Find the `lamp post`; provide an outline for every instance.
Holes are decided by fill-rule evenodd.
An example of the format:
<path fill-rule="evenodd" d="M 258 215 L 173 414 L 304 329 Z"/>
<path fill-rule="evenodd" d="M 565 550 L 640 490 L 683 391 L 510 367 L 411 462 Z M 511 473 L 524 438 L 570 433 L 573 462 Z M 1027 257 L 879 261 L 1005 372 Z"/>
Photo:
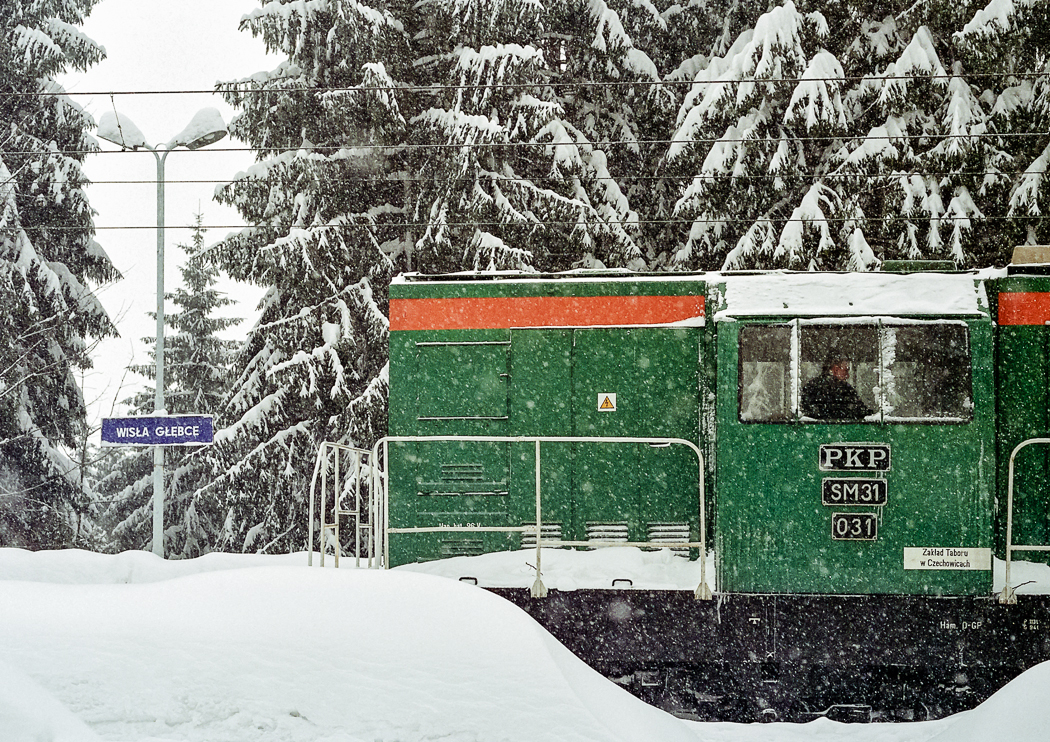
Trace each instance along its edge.
<path fill-rule="evenodd" d="M 101 116 L 97 133 L 99 137 L 126 149 L 134 150 L 147 149 L 155 156 L 157 171 L 157 202 L 156 337 L 155 415 L 166 415 L 164 393 L 164 275 L 165 181 L 164 170 L 165 160 L 172 150 L 181 146 L 189 150 L 195 150 L 221 140 L 228 132 L 219 112 L 213 108 L 205 108 L 195 114 L 189 125 L 167 143 L 150 146 L 139 129 L 128 119 L 113 112 L 107 112 Z M 159 445 L 154 448 L 153 491 L 153 553 L 163 558 L 163 501 L 165 448 Z"/>

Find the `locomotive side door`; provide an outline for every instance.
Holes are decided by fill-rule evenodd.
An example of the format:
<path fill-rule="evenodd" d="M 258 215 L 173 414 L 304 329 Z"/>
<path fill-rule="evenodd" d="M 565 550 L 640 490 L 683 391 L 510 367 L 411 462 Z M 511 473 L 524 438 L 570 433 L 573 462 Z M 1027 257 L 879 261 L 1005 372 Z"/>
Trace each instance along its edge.
<path fill-rule="evenodd" d="M 570 394 L 572 371 L 572 330 L 561 328 L 511 329 L 510 396 L 510 414 L 513 434 L 525 436 L 570 436 L 572 410 Z M 544 444 L 541 449 L 541 489 L 543 496 L 542 518 L 544 534 L 553 538 L 568 538 L 572 535 L 573 507 L 571 495 L 572 467 L 572 449 L 566 444 Z M 511 521 L 513 525 L 535 524 L 535 445 L 531 443 L 511 443 L 510 448 L 510 493 Z M 522 537 L 522 545 L 531 545 L 535 542 L 527 534 Z"/>
<path fill-rule="evenodd" d="M 639 437 L 676 437 L 696 442 L 699 434 L 698 385 L 699 332 L 697 328 L 536 328 L 511 330 L 510 416 L 515 434 L 526 436 Z M 651 447 L 639 444 L 582 443 L 574 444 L 545 443 L 540 450 L 544 532 L 570 540 L 637 541 L 694 541 L 698 538 L 697 467 L 695 455 L 683 447 Z M 516 443 L 511 445 L 511 503 L 518 523 L 535 523 L 534 444 Z"/>
<path fill-rule="evenodd" d="M 574 330 L 572 382 L 573 435 L 611 437 L 672 437 L 697 442 L 699 437 L 699 328 L 659 328 L 635 327 L 582 329 Z M 673 541 L 698 539 L 698 496 L 696 455 L 681 446 L 653 447 L 636 444 L 581 444 L 576 445 L 573 491 L 577 510 L 575 528 L 586 540 Z"/>

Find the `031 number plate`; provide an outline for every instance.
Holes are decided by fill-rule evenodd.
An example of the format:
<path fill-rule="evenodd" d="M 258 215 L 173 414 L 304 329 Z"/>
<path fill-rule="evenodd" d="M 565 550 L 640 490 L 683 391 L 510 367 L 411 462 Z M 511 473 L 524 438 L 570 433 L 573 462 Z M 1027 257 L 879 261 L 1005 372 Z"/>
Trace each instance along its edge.
<path fill-rule="evenodd" d="M 872 541 L 877 540 L 878 522 L 878 516 L 874 513 L 832 513 L 832 539 L 837 540 Z"/>
<path fill-rule="evenodd" d="M 823 478 L 822 483 L 822 503 L 826 506 L 861 505 L 870 505 L 883 506 L 887 504 L 888 498 L 887 480 L 883 479 L 851 478 Z"/>

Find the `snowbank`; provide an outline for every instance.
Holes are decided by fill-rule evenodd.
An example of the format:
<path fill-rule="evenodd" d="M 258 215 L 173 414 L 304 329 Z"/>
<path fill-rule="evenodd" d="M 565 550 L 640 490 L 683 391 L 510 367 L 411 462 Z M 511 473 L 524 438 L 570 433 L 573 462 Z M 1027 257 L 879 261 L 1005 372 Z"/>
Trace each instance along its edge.
<path fill-rule="evenodd" d="M 99 738 L 61 703 L 24 673 L 0 661 L 0 738 L 5 742 L 98 742 Z"/>
<path fill-rule="evenodd" d="M 155 582 L 204 572 L 268 566 L 304 566 L 307 562 L 307 554 L 265 555 L 215 553 L 191 560 L 164 560 L 149 552 L 141 551 L 130 551 L 115 555 L 102 554 L 80 550 L 45 551 L 33 552 L 21 549 L 0 548 L 0 580 L 9 580 L 75 584 L 122 584 Z"/>
<path fill-rule="evenodd" d="M 267 555 L 213 553 L 194 560 L 163 560 L 148 552 L 136 551 L 109 555 L 77 550 L 32 552 L 19 549 L 0 548 L 0 579 L 71 584 L 117 584 L 148 583 L 205 572 L 278 566 L 303 567 L 308 562 L 306 553 Z M 612 588 L 614 579 L 621 588 L 627 580 L 631 588 L 646 589 L 696 590 L 700 581 L 700 563 L 674 555 L 670 550 L 646 551 L 632 547 L 584 551 L 546 548 L 543 553 L 543 580 L 548 588 L 562 590 Z M 481 587 L 530 588 L 535 579 L 535 549 L 524 549 L 469 557 L 459 557 L 424 563 L 405 565 L 394 571 L 409 571 L 455 579 L 474 578 Z M 1050 594 L 1050 565 L 1015 560 L 1011 567 L 1011 581 L 1018 594 Z M 993 593 L 1001 592 L 1004 583 L 1005 563 L 996 558 L 993 569 Z M 706 567 L 706 583 L 714 590 L 715 559 L 709 555 Z M 353 568 L 353 560 L 344 558 L 341 563 L 344 568 Z M 331 556 L 326 559 L 326 567 L 333 567 Z M 314 564 L 320 563 L 315 552 Z"/>
<path fill-rule="evenodd" d="M 157 581 L 126 584 L 65 584 L 19 580 L 0 580 L 0 659 L 40 684 L 104 739 L 237 740 L 647 740 L 695 740 L 685 723 L 647 706 L 597 675 L 512 605 L 483 590 L 457 582 L 415 573 L 261 566 L 253 569 L 215 570 Z M 127 576 L 126 564 L 113 557 L 67 552 L 16 556 L 30 562 L 39 558 L 52 578 L 65 558 L 70 573 L 111 580 Z M 149 555 L 122 555 L 138 564 Z"/>
<path fill-rule="evenodd" d="M 977 709 L 959 714 L 951 719 L 952 725 L 943 732 L 932 738 L 930 742 L 987 742 L 991 740 L 1046 740 L 1050 735 L 1050 706 L 1047 702 L 1050 690 L 1050 663 L 1044 663 L 1029 670 L 1005 686 Z"/>
<path fill-rule="evenodd" d="M 587 551 L 544 549 L 542 560 L 543 582 L 550 589 L 566 590 L 612 588 L 614 580 L 621 589 L 626 585 L 638 589 L 696 590 L 700 582 L 700 562 L 673 555 L 670 550 L 645 551 L 631 546 Z M 481 587 L 530 587 L 535 579 L 535 550 L 528 549 L 469 557 L 457 557 L 431 562 L 405 565 L 396 569 L 441 576 L 455 580 L 474 579 Z M 1019 594 L 1050 594 L 1050 565 L 1013 560 L 1011 567 L 1011 583 Z M 1005 566 L 1004 561 L 996 559 L 993 566 L 993 594 L 999 593 L 1004 586 Z M 716 561 L 709 555 L 706 567 L 706 583 L 714 591 Z"/>
<path fill-rule="evenodd" d="M 669 549 L 647 552 L 633 546 L 585 551 L 558 549 L 544 549 L 542 557 L 542 580 L 549 589 L 563 590 L 612 588 L 615 580 L 618 587 L 628 586 L 638 588 L 694 591 L 700 585 L 700 562 L 674 555 Z M 534 548 L 468 557 L 457 557 L 430 562 L 405 565 L 396 569 L 441 576 L 456 580 L 473 578 L 482 587 L 531 587 L 536 577 L 536 553 Z M 706 580 L 713 589 L 715 564 L 713 558 L 708 558 Z"/>
<path fill-rule="evenodd" d="M 388 571 L 307 568 L 304 554 L 270 557 L 216 554 L 197 560 L 165 562 L 146 552 L 107 556 L 78 551 L 32 553 L 0 548 L 0 740 L 4 742 L 134 740 L 311 742 L 319 740 L 521 742 L 593 740 L 772 742 L 819 739 L 882 742 L 967 742 L 980 739 L 1043 740 L 1050 725 L 1050 663 L 1030 670 L 976 710 L 937 722 L 891 725 L 845 725 L 823 720 L 804 725 L 700 724 L 678 720 L 640 702 L 586 667 L 516 607 L 475 586 L 407 569 Z M 697 565 L 666 553 L 623 550 L 572 555 L 581 584 L 607 570 L 642 582 L 659 579 L 693 588 Z M 567 562 L 545 555 L 551 583 L 566 588 Z M 482 560 L 468 565 L 481 577 Z M 1025 565 L 1040 575 L 1043 565 Z"/>

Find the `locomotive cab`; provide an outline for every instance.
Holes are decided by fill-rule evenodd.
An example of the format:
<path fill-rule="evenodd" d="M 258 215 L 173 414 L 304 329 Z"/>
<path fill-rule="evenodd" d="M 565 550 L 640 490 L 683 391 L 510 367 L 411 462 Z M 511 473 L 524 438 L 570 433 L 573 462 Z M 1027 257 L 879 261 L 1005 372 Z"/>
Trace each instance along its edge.
<path fill-rule="evenodd" d="M 972 359 L 991 357 L 992 325 L 982 284 L 966 274 L 793 274 L 790 281 L 774 274 L 726 276 L 714 316 L 717 327 L 718 388 L 725 391 L 717 401 L 718 491 L 716 509 L 719 590 L 738 593 L 979 595 L 991 593 L 994 410 L 992 369 Z"/>

